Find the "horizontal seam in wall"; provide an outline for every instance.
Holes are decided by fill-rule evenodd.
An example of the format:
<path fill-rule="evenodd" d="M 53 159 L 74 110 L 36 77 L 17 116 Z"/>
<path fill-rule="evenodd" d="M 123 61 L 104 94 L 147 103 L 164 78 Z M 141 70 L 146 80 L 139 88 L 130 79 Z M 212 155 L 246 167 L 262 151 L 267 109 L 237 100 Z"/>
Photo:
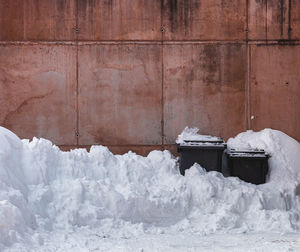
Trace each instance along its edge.
<path fill-rule="evenodd" d="M 184 41 L 140 41 L 115 41 L 111 40 L 113 41 L 78 41 L 78 45 L 102 45 L 100 44 L 106 45 L 106 44 L 110 45 L 129 44 L 151 44 L 155 45 L 168 44 L 244 44 L 247 42 L 245 41 L 221 41 L 223 40 L 215 41 L 205 41 L 201 40 L 197 41 L 192 41 L 188 40 Z M 76 45 L 76 41 L 0 41 L 0 45 L 8 45 L 6 44 L 13 45 Z"/>
<path fill-rule="evenodd" d="M 171 40 L 155 40 L 157 39 L 151 40 L 131 39 L 127 39 L 113 40 L 115 39 L 109 40 L 59 40 L 39 40 L 33 39 L 35 40 L 0 40 L 0 44 L 1 42 L 20 43 L 70 43 L 83 42 L 90 43 L 88 42 L 95 43 L 93 42 L 99 43 L 103 43 L 101 42 L 108 43 L 106 42 L 113 43 L 125 42 L 132 43 L 130 42 L 137 43 L 157 43 L 166 42 L 164 43 L 173 42 L 213 42 L 211 43 L 218 42 L 226 42 L 230 43 L 241 42 L 246 42 L 246 40 L 244 39 L 229 40 L 215 39 L 208 40 L 202 39 L 193 39 L 175 40 L 177 39 Z"/>
<path fill-rule="evenodd" d="M 251 45 L 299 45 L 300 43 L 300 41 L 298 40 L 267 40 L 269 41 L 263 40 L 256 40 L 254 41 L 249 41 L 248 43 Z"/>
<path fill-rule="evenodd" d="M 14 46 L 23 45 L 64 45 L 62 46 L 69 45 L 74 46 L 76 45 L 76 41 L 0 41 L 0 45 L 10 45 Z"/>
<path fill-rule="evenodd" d="M 122 44 L 153 44 L 157 45 L 166 44 L 215 44 L 244 44 L 247 42 L 245 41 L 225 41 L 221 40 L 211 41 L 202 41 L 204 40 L 194 41 L 189 40 L 181 41 L 137 41 L 115 41 L 111 40 L 113 41 L 78 41 L 79 46 L 80 45 L 84 45 L 103 44 L 117 44 L 115 45 Z M 9 44 L 14 45 L 41 45 L 45 44 L 46 45 L 76 45 L 77 41 L 0 41 L 0 45 L 5 45 Z"/>
<path fill-rule="evenodd" d="M 79 46 L 90 45 L 162 45 L 160 44 L 169 45 L 195 44 L 246 44 L 246 41 L 79 41 L 78 44 Z M 55 41 L 57 42 L 51 41 L 0 41 L 0 46 L 13 46 L 28 45 L 32 46 L 36 45 L 43 46 L 41 45 L 52 46 L 50 45 L 57 46 L 76 46 L 76 41 Z M 300 40 L 268 40 L 270 41 L 262 40 L 249 40 L 248 44 L 255 45 L 300 45 Z"/>

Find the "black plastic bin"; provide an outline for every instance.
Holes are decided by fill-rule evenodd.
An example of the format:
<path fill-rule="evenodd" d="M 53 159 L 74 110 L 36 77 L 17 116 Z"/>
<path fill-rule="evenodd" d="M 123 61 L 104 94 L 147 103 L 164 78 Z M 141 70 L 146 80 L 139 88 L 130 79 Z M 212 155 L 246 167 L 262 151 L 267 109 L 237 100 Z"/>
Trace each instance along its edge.
<path fill-rule="evenodd" d="M 198 141 L 192 140 L 186 140 L 182 143 L 178 144 L 178 153 L 180 154 L 179 165 L 180 172 L 183 176 L 185 174 L 185 170 L 191 167 L 194 163 L 198 163 L 200 165 L 208 171 L 216 171 L 221 172 L 222 166 L 222 155 L 225 148 L 226 150 L 226 144 L 222 138 L 215 138 L 215 137 L 210 140 L 196 140 Z"/>
<path fill-rule="evenodd" d="M 266 176 L 268 172 L 268 160 L 269 156 L 265 152 L 264 150 L 252 149 L 244 150 L 228 149 L 224 151 L 222 166 L 222 172 L 224 176 L 232 176 L 237 177 L 247 182 L 255 184 L 262 184 L 266 182 Z"/>

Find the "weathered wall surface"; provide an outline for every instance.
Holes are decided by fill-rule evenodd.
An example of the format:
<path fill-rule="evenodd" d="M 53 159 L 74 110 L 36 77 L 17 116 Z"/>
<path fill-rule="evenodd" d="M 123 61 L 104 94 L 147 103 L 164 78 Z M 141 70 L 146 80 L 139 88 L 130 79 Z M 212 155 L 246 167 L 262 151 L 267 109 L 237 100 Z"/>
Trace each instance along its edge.
<path fill-rule="evenodd" d="M 0 124 L 12 130 L 25 139 L 35 136 L 49 138 L 64 149 L 80 146 L 87 147 L 93 144 L 103 144 L 109 146 L 114 153 L 122 153 L 131 149 L 143 155 L 153 149 L 166 148 L 174 150 L 173 142 L 185 125 L 200 127 L 200 133 L 218 135 L 227 138 L 247 129 L 259 130 L 268 127 L 279 129 L 300 140 L 300 1 L 295 0 L 97 0 L 0 0 Z"/>

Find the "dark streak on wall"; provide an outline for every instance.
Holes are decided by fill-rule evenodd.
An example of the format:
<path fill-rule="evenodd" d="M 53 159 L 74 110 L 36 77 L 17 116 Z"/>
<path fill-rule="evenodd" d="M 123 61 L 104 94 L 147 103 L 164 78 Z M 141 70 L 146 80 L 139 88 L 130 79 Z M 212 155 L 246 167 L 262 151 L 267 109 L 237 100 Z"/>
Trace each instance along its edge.
<path fill-rule="evenodd" d="M 194 0 L 167 0 L 165 7 L 165 12 L 168 13 L 171 25 L 171 32 L 175 32 L 179 29 L 184 30 L 185 35 L 188 35 L 190 27 L 190 25 L 193 20 L 194 13 L 200 8 L 200 1 Z"/>

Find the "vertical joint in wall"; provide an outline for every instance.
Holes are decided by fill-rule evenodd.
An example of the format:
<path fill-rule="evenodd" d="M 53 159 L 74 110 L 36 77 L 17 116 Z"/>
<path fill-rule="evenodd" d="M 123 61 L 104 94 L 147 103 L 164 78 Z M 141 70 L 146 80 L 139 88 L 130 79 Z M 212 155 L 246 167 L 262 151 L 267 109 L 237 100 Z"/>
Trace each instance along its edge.
<path fill-rule="evenodd" d="M 78 30 L 78 0 L 76 0 L 76 31 L 75 29 L 76 35 L 76 41 L 75 45 L 76 49 L 76 140 L 77 148 L 79 145 L 79 139 L 80 135 L 79 130 L 79 92 L 78 67 Z"/>
<path fill-rule="evenodd" d="M 161 70 L 161 111 L 161 137 L 162 151 L 165 147 L 165 141 L 164 122 L 164 42 L 163 44 L 164 38 L 164 26 L 163 22 L 164 8 L 164 0 L 161 0 L 161 41 L 161 56 L 162 58 L 161 63 L 162 61 Z"/>
<path fill-rule="evenodd" d="M 246 79 L 245 98 L 245 104 L 246 126 L 246 130 L 251 129 L 251 123 L 250 116 L 251 110 L 250 105 L 251 107 L 250 94 L 250 72 L 251 68 L 250 64 L 251 56 L 251 49 L 249 43 L 249 0 L 246 0 L 246 42 L 247 58 L 246 56 L 247 62 Z"/>

